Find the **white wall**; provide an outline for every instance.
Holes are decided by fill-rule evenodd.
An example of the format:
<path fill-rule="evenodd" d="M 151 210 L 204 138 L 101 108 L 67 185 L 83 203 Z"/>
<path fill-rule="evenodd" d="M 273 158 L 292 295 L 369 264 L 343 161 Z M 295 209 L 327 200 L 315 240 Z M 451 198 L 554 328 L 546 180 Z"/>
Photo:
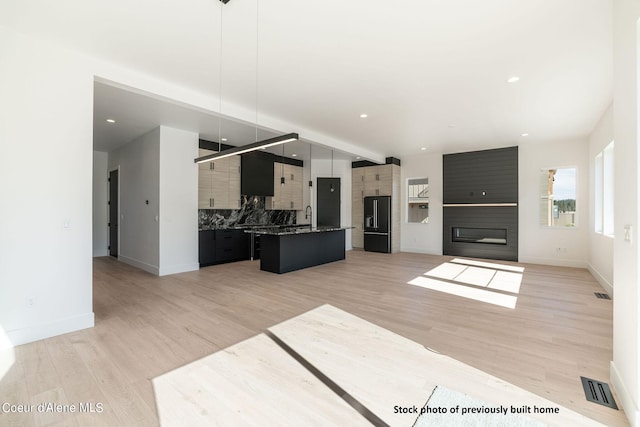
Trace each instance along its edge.
<path fill-rule="evenodd" d="M 198 167 L 192 160 L 198 156 L 198 133 L 160 126 L 159 209 L 160 214 L 159 245 L 160 252 L 159 263 L 159 275 L 163 275 L 195 270 L 199 269 L 198 256 Z"/>
<path fill-rule="evenodd" d="M 108 153 L 95 151 L 93 153 L 93 257 L 108 256 L 108 180 Z"/>
<path fill-rule="evenodd" d="M 523 143 L 519 147 L 519 262 L 586 268 L 588 264 L 589 224 L 589 164 L 588 160 L 589 144 L 586 139 L 565 142 L 555 141 L 543 143 L 537 142 Z M 540 225 L 539 210 L 540 184 L 540 174 L 542 169 L 551 169 L 558 167 L 576 167 L 576 185 L 577 189 L 576 210 L 576 227 L 545 227 Z M 567 251 L 558 252 L 557 248 L 563 248 Z"/>
<path fill-rule="evenodd" d="M 443 228 L 442 195 L 442 154 L 421 154 L 423 155 L 408 156 L 401 159 L 401 213 L 402 217 L 401 228 L 401 251 L 406 252 L 423 253 L 441 255 L 442 251 Z M 428 224 L 407 223 L 407 180 L 413 178 L 422 178 L 426 176 L 429 180 L 429 220 Z"/>
<path fill-rule="evenodd" d="M 589 205 L 589 262 L 588 269 L 608 293 L 613 293 L 613 263 L 614 239 L 601 233 L 595 233 L 595 156 L 599 153 L 614 139 L 613 120 L 613 108 L 611 105 L 605 112 L 592 132 L 589 138 L 589 193 L 591 201 Z"/>
<path fill-rule="evenodd" d="M 159 212 L 160 146 L 160 128 L 156 128 L 150 132 L 131 142 L 109 153 L 108 171 L 119 169 L 119 214 L 119 236 L 118 259 L 157 275 L 160 271 Z"/>
<path fill-rule="evenodd" d="M 3 207 L 0 228 L 0 327 L 4 329 L 12 343 L 16 345 L 92 326 L 94 322 L 92 307 L 92 135 L 93 77 L 86 64 L 73 54 L 61 49 L 52 49 L 0 26 L 0 153 L 0 199 Z"/>
<path fill-rule="evenodd" d="M 316 191 L 317 183 L 317 178 L 330 177 L 341 178 L 341 195 L 340 218 L 341 226 L 351 226 L 351 191 L 352 187 L 351 178 L 351 160 L 333 160 L 333 176 L 332 169 L 331 160 L 321 159 L 313 159 L 311 163 L 311 174 L 313 182 L 313 188 L 311 200 L 311 204 L 313 211 L 313 225 L 317 224 L 317 195 Z M 352 250 L 351 233 L 348 229 L 345 234 L 345 249 Z M 303 212 L 302 218 L 305 217 Z M 304 191 L 308 194 L 308 190 Z"/>
<path fill-rule="evenodd" d="M 640 426 L 640 404 L 638 359 L 640 352 L 640 341 L 638 325 L 639 317 L 638 269 L 637 228 L 640 223 L 638 216 L 638 176 L 637 169 L 639 164 L 638 139 L 638 103 L 639 97 L 638 88 L 639 62 L 638 20 L 640 16 L 640 3 L 636 0 L 614 0 L 614 94 L 613 117 L 615 147 L 614 266 L 615 293 L 613 300 L 614 309 L 613 360 L 611 366 L 611 380 L 620 397 L 621 403 L 632 426 Z M 627 224 L 633 227 L 630 243 L 624 239 L 624 228 Z"/>

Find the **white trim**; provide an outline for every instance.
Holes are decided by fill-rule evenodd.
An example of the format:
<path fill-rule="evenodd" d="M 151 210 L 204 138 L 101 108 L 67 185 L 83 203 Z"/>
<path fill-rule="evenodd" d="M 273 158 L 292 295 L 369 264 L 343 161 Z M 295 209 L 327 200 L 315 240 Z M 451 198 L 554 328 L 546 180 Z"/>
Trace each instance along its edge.
<path fill-rule="evenodd" d="M 199 270 L 200 266 L 199 263 L 191 263 L 187 264 L 183 264 L 175 265 L 167 267 L 160 267 L 158 276 L 162 276 L 187 272 Z"/>
<path fill-rule="evenodd" d="M 400 252 L 412 253 L 425 254 L 430 255 L 443 256 L 442 251 L 433 250 L 424 248 L 408 247 L 401 247 Z"/>
<path fill-rule="evenodd" d="M 119 254 L 118 259 L 120 261 L 133 266 L 141 269 L 155 275 L 159 276 L 159 267 L 152 265 L 146 263 L 126 256 Z"/>
<path fill-rule="evenodd" d="M 109 253 L 107 249 L 106 248 L 98 251 L 94 251 L 93 255 L 94 259 L 96 257 L 100 257 L 109 256 Z"/>
<path fill-rule="evenodd" d="M 84 314 L 73 316 L 35 325 L 20 329 L 7 331 L 7 336 L 10 342 L 15 346 L 24 344 L 79 330 L 94 327 L 94 313 L 90 312 Z"/>
<path fill-rule="evenodd" d="M 519 203 L 464 203 L 462 204 L 443 204 L 442 206 L 443 208 L 452 207 L 517 207 Z"/>
<path fill-rule="evenodd" d="M 587 267 L 588 270 L 593 276 L 600 285 L 613 297 L 613 286 L 590 262 Z"/>
<path fill-rule="evenodd" d="M 553 258 L 522 257 L 519 257 L 518 262 L 523 263 L 539 264 L 543 265 L 558 266 L 580 268 L 588 268 L 588 264 L 587 261 L 573 260 L 569 259 Z"/>
<path fill-rule="evenodd" d="M 620 374 L 616 368 L 615 364 L 612 360 L 610 363 L 610 378 L 613 388 L 619 399 L 619 404 L 622 408 L 629 422 L 632 427 L 638 427 L 640 420 L 640 412 L 635 404 L 631 395 L 625 386 Z"/>

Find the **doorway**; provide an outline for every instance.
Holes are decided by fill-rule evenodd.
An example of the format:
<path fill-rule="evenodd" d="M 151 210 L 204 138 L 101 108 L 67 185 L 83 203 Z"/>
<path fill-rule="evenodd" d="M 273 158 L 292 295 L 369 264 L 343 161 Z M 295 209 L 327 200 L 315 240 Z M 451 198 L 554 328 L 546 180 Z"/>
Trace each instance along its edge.
<path fill-rule="evenodd" d="M 119 189 L 119 172 L 117 169 L 109 172 L 109 220 L 108 224 L 109 228 L 109 255 L 118 258 L 118 228 L 119 216 L 118 211 Z"/>

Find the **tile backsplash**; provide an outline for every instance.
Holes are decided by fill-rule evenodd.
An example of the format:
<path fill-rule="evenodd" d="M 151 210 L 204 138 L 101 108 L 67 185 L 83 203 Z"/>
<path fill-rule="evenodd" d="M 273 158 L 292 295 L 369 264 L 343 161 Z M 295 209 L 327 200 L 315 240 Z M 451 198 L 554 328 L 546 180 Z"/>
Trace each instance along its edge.
<path fill-rule="evenodd" d="M 296 211 L 286 210 L 265 210 L 265 197 L 261 196 L 242 196 L 242 205 L 240 209 L 231 210 L 229 209 L 198 209 L 198 225 L 200 230 L 205 230 L 221 228 L 228 228 L 240 225 L 250 224 L 261 225 L 265 224 L 274 225 L 292 225 L 296 223 Z"/>

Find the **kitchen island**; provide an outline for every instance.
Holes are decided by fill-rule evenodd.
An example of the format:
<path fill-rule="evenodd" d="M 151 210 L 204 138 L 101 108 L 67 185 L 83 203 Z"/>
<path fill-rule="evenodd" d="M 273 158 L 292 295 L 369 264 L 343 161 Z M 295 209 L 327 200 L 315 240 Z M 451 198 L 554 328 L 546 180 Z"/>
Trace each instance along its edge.
<path fill-rule="evenodd" d="M 345 230 L 352 227 L 299 227 L 295 228 L 271 229 L 256 229 L 248 230 L 244 232 L 260 235 L 261 247 L 260 266 L 261 270 L 280 274 L 327 263 L 345 259 Z"/>

